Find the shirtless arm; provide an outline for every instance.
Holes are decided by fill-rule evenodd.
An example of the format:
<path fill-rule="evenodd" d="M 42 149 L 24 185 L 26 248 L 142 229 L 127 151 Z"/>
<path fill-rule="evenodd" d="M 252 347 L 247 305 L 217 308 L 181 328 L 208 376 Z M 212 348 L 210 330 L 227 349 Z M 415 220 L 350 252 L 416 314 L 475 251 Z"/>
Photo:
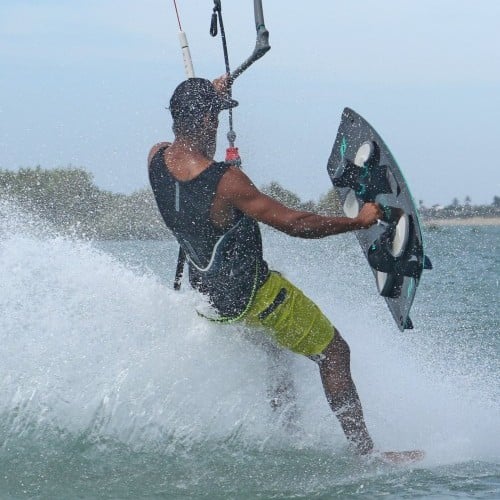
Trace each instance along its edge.
<path fill-rule="evenodd" d="M 235 207 L 249 216 L 257 220 L 273 227 L 291 236 L 305 238 L 321 238 L 327 236 L 370 227 L 383 215 L 380 209 L 375 203 L 366 203 L 356 218 L 322 216 L 315 213 L 291 209 L 270 197 L 259 191 L 242 171 L 232 166 L 222 178 L 217 191 L 217 197 L 223 207 Z"/>

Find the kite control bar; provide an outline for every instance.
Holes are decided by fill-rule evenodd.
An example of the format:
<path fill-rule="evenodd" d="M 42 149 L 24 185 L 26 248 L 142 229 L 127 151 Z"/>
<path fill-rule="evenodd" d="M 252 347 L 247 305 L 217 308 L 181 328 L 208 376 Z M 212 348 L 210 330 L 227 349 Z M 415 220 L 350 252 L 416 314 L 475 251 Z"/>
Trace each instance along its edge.
<path fill-rule="evenodd" d="M 269 34 L 265 26 L 262 5 L 262 0 L 254 0 L 254 7 L 255 21 L 257 36 L 256 44 L 253 53 L 231 74 L 226 37 L 222 15 L 221 0 L 214 0 L 214 5 L 210 29 L 210 33 L 214 38 L 218 33 L 218 26 L 220 26 L 220 31 L 224 56 L 226 73 L 229 77 L 229 86 L 228 90 L 230 98 L 232 93 L 231 88 L 234 79 L 240 75 L 257 60 L 263 56 L 270 48 L 268 40 Z M 225 161 L 240 168 L 241 164 L 241 160 L 238 149 L 235 145 L 236 134 L 233 128 L 233 114 L 232 109 L 229 109 L 229 129 L 227 136 L 229 146 L 226 150 L 226 156 Z"/>
<path fill-rule="evenodd" d="M 270 50 L 269 39 L 269 33 L 265 26 L 262 4 L 262 0 L 254 0 L 254 10 L 256 30 L 257 36 L 255 48 L 249 58 L 248 58 L 235 70 L 231 74 L 231 78 L 233 81 L 254 63 Z"/>

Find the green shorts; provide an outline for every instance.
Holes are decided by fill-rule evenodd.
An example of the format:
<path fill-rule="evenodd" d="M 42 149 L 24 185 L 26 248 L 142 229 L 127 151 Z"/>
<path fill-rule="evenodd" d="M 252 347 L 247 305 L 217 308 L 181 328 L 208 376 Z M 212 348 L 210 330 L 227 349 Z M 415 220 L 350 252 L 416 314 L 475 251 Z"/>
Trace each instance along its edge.
<path fill-rule="evenodd" d="M 272 271 L 267 279 L 257 292 L 248 310 L 242 320 L 252 326 L 260 326 L 265 328 L 279 345 L 289 349 L 294 352 L 308 356 L 319 354 L 329 345 L 335 334 L 335 328 L 318 307 L 296 287 L 277 272 Z"/>

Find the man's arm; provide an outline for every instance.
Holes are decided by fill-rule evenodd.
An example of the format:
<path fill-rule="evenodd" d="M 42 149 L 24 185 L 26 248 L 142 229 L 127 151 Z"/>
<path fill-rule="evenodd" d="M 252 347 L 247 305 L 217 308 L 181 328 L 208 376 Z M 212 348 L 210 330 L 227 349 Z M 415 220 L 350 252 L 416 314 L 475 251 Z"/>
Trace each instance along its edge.
<path fill-rule="evenodd" d="M 217 191 L 217 196 L 223 203 L 236 208 L 253 218 L 277 229 L 291 236 L 306 238 L 321 238 L 327 236 L 369 227 L 382 217 L 381 209 L 374 203 L 366 203 L 356 218 L 323 216 L 310 212 L 296 210 L 289 208 L 258 190 L 247 176 L 239 168 L 231 167 L 222 178 Z"/>

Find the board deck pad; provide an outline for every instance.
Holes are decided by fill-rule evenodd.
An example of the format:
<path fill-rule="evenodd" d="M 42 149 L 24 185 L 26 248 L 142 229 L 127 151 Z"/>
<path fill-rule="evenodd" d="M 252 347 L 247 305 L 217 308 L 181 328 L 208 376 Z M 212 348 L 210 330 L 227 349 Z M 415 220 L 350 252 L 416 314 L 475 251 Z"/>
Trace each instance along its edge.
<path fill-rule="evenodd" d="M 364 230 L 355 231 L 355 234 L 373 272 L 379 293 L 383 296 L 400 331 L 414 327 L 409 315 L 423 269 L 432 269 L 430 261 L 424 254 L 423 240 L 417 210 L 406 182 L 392 154 L 376 130 L 361 116 L 349 108 L 345 108 L 330 157 L 328 161 L 327 170 L 334 186 L 339 194 L 346 216 L 355 217 L 365 202 L 376 202 L 382 207 L 384 214 L 383 220 L 378 224 Z"/>

